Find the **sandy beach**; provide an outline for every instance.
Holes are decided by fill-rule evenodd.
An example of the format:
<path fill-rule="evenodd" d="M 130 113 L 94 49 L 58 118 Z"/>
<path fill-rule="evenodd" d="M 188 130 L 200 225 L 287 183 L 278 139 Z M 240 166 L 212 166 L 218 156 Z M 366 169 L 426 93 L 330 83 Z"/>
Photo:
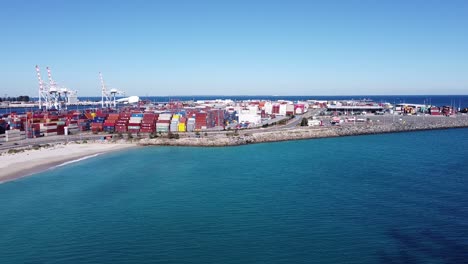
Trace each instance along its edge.
<path fill-rule="evenodd" d="M 64 144 L 58 144 L 51 147 L 38 149 L 39 150 L 27 150 L 23 152 L 12 154 L 3 153 L 0 157 L 0 183 L 13 180 L 46 170 L 69 161 L 75 160 L 92 155 L 100 154 L 136 147 L 136 144 L 119 144 L 115 143 L 111 144 L 105 143 L 96 143 L 79 144 L 74 143 Z"/>

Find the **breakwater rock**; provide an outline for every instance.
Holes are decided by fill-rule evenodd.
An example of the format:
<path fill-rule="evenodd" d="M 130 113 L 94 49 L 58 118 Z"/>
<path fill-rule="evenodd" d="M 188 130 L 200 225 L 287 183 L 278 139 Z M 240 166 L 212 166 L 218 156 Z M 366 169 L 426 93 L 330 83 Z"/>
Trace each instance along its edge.
<path fill-rule="evenodd" d="M 257 143 L 272 142 L 306 139 L 334 137 L 389 133 L 439 129 L 468 127 L 468 116 L 459 116 L 455 117 L 446 117 L 428 118 L 424 119 L 421 117 L 407 119 L 389 123 L 383 123 L 371 122 L 356 124 L 345 124 L 340 126 L 318 127 L 300 127 L 288 129 L 268 130 L 246 130 L 237 135 L 219 134 L 210 135 L 202 137 L 182 137 L 178 139 L 159 138 L 151 139 L 141 139 L 138 143 L 142 145 L 188 146 L 218 147 L 225 146 L 234 146 Z"/>

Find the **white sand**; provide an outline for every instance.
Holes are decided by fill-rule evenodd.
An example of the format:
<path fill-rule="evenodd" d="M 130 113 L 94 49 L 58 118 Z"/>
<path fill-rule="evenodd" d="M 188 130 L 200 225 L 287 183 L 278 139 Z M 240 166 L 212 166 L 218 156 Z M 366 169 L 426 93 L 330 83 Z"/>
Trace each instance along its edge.
<path fill-rule="evenodd" d="M 47 148 L 42 148 L 38 150 L 27 150 L 23 152 L 12 154 L 3 153 L 0 157 L 0 183 L 3 182 L 12 180 L 46 170 L 47 169 L 65 162 L 96 154 L 119 150 L 137 146 L 133 144 L 96 143 L 92 143 L 80 144 L 70 143 L 66 145 L 62 144 Z"/>

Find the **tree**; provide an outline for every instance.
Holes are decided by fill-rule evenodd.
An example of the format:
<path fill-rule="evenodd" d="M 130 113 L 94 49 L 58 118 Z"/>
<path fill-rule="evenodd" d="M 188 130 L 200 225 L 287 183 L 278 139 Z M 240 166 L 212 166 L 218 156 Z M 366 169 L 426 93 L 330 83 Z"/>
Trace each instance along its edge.
<path fill-rule="evenodd" d="M 155 132 L 154 132 L 150 134 L 149 137 L 151 139 L 159 137 L 157 136 L 159 135 Z"/>
<path fill-rule="evenodd" d="M 308 119 L 306 118 L 302 118 L 302 120 L 300 126 L 308 126 Z"/>
<path fill-rule="evenodd" d="M 29 96 L 25 95 L 21 96 L 20 95 L 17 99 L 17 101 L 29 102 L 30 100 Z"/>

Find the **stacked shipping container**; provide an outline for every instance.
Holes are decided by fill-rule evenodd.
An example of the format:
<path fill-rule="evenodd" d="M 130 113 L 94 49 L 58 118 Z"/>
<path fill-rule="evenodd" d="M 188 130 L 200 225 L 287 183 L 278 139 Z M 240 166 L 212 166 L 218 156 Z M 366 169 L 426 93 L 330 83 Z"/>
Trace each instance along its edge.
<path fill-rule="evenodd" d="M 141 126 L 141 122 L 143 118 L 143 114 L 141 113 L 132 113 L 127 127 L 128 128 L 128 132 L 133 133 L 139 133 L 140 131 Z"/>
<path fill-rule="evenodd" d="M 205 112 L 199 112 L 195 114 L 195 128 L 196 130 L 205 129 L 207 128 L 207 113 Z"/>
<path fill-rule="evenodd" d="M 103 130 L 106 132 L 111 133 L 115 132 L 115 125 L 116 123 L 119 118 L 119 114 L 113 113 L 111 114 L 109 114 L 103 125 Z"/>
<path fill-rule="evenodd" d="M 194 117 L 190 117 L 192 118 L 188 118 L 187 121 L 186 131 L 189 132 L 193 132 L 195 129 L 195 123 L 196 121 Z"/>
<path fill-rule="evenodd" d="M 154 133 L 156 130 L 156 121 L 159 115 L 154 113 L 145 113 L 144 115 L 143 113 L 143 118 L 141 124 L 140 132 L 145 133 Z"/>
<path fill-rule="evenodd" d="M 128 132 L 127 131 L 127 126 L 131 117 L 131 113 L 125 112 L 123 112 L 119 114 L 119 117 L 115 123 L 115 132 L 122 133 Z"/>
<path fill-rule="evenodd" d="M 186 125 L 187 119 L 185 117 L 181 117 L 179 120 L 178 128 L 178 132 L 185 132 L 186 130 Z"/>
<path fill-rule="evenodd" d="M 91 116 L 93 116 L 93 121 L 91 125 L 91 131 L 95 133 L 103 131 L 104 123 L 107 117 L 107 114 L 105 113 L 92 113 Z"/>
<path fill-rule="evenodd" d="M 162 113 L 164 114 L 160 114 L 156 124 L 156 132 L 166 133 L 169 132 L 169 128 L 171 121 L 172 114 L 168 113 Z"/>
<path fill-rule="evenodd" d="M 209 110 L 207 117 L 207 127 L 210 128 L 222 126 L 224 126 L 224 110 L 218 109 L 211 109 L 213 110 Z"/>
<path fill-rule="evenodd" d="M 180 116 L 176 114 L 174 115 L 173 115 L 170 125 L 170 131 L 175 132 L 177 132 L 178 131 L 179 121 Z"/>
<path fill-rule="evenodd" d="M 13 141 L 17 141 L 25 138 L 26 136 L 25 132 L 23 131 L 17 130 L 19 129 L 15 129 L 13 130 L 6 130 L 5 133 L 5 141 L 9 142 Z"/>

